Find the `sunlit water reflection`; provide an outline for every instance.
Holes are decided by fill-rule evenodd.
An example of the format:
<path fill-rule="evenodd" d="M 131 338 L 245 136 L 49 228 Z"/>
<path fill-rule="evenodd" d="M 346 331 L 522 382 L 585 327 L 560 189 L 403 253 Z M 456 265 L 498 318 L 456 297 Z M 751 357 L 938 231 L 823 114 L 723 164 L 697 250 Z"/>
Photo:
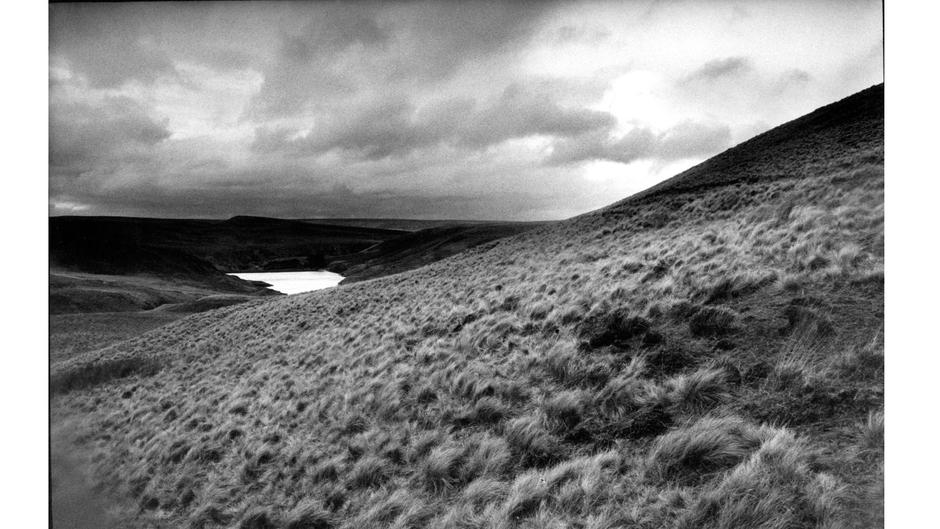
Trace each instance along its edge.
<path fill-rule="evenodd" d="M 344 277 L 336 273 L 325 271 L 291 271 L 289 272 L 280 272 L 236 273 L 229 274 L 245 280 L 260 281 L 270 284 L 272 289 L 285 294 L 295 294 L 328 288 L 336 286 Z"/>

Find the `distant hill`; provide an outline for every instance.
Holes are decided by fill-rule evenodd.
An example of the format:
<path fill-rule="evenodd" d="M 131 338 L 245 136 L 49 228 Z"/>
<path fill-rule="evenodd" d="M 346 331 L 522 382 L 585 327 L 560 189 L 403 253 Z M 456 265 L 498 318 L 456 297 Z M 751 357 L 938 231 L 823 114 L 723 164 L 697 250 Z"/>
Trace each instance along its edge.
<path fill-rule="evenodd" d="M 368 218 L 329 219 L 325 218 L 314 218 L 310 219 L 299 219 L 305 222 L 318 224 L 385 229 L 406 231 L 410 232 L 423 230 L 431 228 L 461 226 L 483 225 L 490 224 L 505 224 L 503 221 L 443 219 L 434 220 L 414 219 Z"/>
<path fill-rule="evenodd" d="M 52 314 L 85 312 L 92 313 L 149 310 L 166 304 L 176 306 L 178 311 L 194 311 L 218 305 L 221 298 L 226 303 L 249 299 L 243 296 L 274 295 L 265 284 L 243 280 L 226 274 L 235 271 L 322 269 L 335 257 L 356 252 L 407 232 L 316 224 L 278 219 L 242 216 L 224 220 L 193 220 L 111 217 L 50 217 L 50 310 Z M 243 297 L 223 297 L 232 294 Z"/>
<path fill-rule="evenodd" d="M 50 285 L 50 311 L 54 314 L 85 312 L 93 313 L 147 310 L 166 304 L 176 306 L 179 310 L 212 307 L 219 295 L 231 294 L 252 296 L 273 294 L 265 285 L 228 276 L 227 272 L 327 269 L 345 274 L 351 282 L 409 270 L 455 254 L 474 246 L 529 229 L 540 223 L 458 223 L 451 221 L 342 220 L 335 224 L 237 215 L 227 220 L 203 220 L 112 217 L 54 217 L 50 219 L 50 264 L 54 273 Z M 370 223 L 381 226 L 438 226 L 416 232 L 365 226 Z"/>
<path fill-rule="evenodd" d="M 507 223 L 490 222 L 486 223 L 458 224 L 445 223 L 439 226 L 419 230 L 388 240 L 356 253 L 334 261 L 327 267 L 344 275 L 343 285 L 349 283 L 411 270 L 456 254 L 479 245 L 524 232 L 547 223 L 541 222 L 529 222 Z"/>
<path fill-rule="evenodd" d="M 215 267 L 219 272 L 255 271 L 285 268 L 292 264 L 297 268 L 319 268 L 334 257 L 355 252 L 402 234 L 401 231 L 316 224 L 280 219 L 241 216 L 225 220 L 187 220 L 115 217 L 54 217 L 50 219 L 50 247 L 53 266 L 99 273 L 152 272 L 165 275 L 176 269 L 183 273 L 205 273 L 206 266 Z M 197 260 L 203 262 L 201 271 L 195 269 Z"/>
<path fill-rule="evenodd" d="M 94 451 L 94 480 L 127 505 L 126 527 L 665 527 L 713 529 L 739 527 L 877 527 L 883 525 L 884 405 L 884 164 L 883 86 L 876 86 L 767 132 L 648 190 L 598 211 L 496 240 L 410 271 L 319 292 L 261 300 L 193 315 L 105 349 L 77 354 L 51 365 L 52 423 L 75 425 L 73 449 Z"/>
<path fill-rule="evenodd" d="M 721 153 L 663 182 L 604 209 L 609 211 L 653 197 L 704 190 L 711 187 L 735 184 L 766 183 L 773 180 L 815 176 L 827 172 L 855 167 L 861 162 L 877 163 L 882 160 L 884 108 L 884 84 L 871 87 L 837 102 L 822 107 L 806 115 L 774 128 Z M 767 156 L 768 150 L 773 150 L 774 156 Z"/>
<path fill-rule="evenodd" d="M 535 227 L 544 223 L 477 222 L 473 221 L 421 221 L 386 219 L 343 219 L 317 222 L 245 216 L 237 216 L 227 220 L 191 220 L 115 217 L 54 217 L 50 219 L 50 251 L 52 268 L 108 275 L 132 275 L 147 274 L 180 280 L 197 280 L 226 292 L 256 292 L 259 288 L 225 274 L 231 272 L 326 269 L 342 273 L 354 281 L 405 271 L 452 255 L 471 247 Z"/>

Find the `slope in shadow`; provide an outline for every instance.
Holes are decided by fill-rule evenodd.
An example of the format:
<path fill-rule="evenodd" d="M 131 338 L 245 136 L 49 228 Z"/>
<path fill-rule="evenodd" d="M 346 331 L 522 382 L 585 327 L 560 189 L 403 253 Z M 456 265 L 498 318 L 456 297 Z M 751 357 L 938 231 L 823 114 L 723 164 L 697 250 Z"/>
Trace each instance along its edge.
<path fill-rule="evenodd" d="M 466 224 L 457 223 L 415 231 L 378 244 L 362 251 L 331 262 L 327 268 L 347 276 L 341 284 L 346 284 L 414 269 L 451 256 L 473 247 L 499 239 L 519 234 L 548 223 L 540 222 L 499 223 L 494 222 Z"/>

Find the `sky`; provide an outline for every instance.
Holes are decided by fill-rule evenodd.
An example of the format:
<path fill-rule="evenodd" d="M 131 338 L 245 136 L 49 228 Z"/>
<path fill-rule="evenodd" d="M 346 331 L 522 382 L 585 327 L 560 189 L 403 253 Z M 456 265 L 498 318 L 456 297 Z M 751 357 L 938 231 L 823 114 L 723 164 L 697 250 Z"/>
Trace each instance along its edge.
<path fill-rule="evenodd" d="M 714 1 L 305 3 L 301 2 L 51 4 L 50 9 L 49 103 L 49 211 L 51 215 L 111 215 L 224 219 L 231 216 L 529 220 L 562 219 L 605 206 L 670 177 L 746 139 L 883 80 L 882 3 L 875 1 Z"/>

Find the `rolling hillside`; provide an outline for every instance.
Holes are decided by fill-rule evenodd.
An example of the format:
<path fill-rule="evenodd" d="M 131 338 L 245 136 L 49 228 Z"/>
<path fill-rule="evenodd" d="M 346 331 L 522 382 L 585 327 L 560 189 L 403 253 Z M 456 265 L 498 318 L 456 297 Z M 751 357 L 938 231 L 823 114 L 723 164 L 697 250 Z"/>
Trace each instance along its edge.
<path fill-rule="evenodd" d="M 222 272 L 253 271 L 295 268 L 315 268 L 324 266 L 331 258 L 356 252 L 404 233 L 397 230 L 328 225 L 280 219 L 240 216 L 225 220 L 151 219 L 119 217 L 54 217 L 50 219 L 50 247 L 53 266 L 95 273 L 152 273 L 163 275 L 205 274 L 207 265 Z"/>
<path fill-rule="evenodd" d="M 463 221 L 421 221 L 386 219 L 345 219 L 314 222 L 239 216 L 224 221 L 105 217 L 57 217 L 50 219 L 51 272 L 49 285 L 50 327 L 50 357 L 59 359 L 122 341 L 189 314 L 245 302 L 260 296 L 279 296 L 264 283 L 242 280 L 225 274 L 230 271 L 325 269 L 343 273 L 350 282 L 406 271 L 455 254 L 465 249 L 532 228 L 540 223 L 507 223 Z"/>
<path fill-rule="evenodd" d="M 263 284 L 229 276 L 226 272 L 323 268 L 335 257 L 357 252 L 406 233 L 402 231 L 314 224 L 298 221 L 253 217 L 236 217 L 226 220 L 157 219 L 118 217 L 52 217 L 50 221 L 50 313 L 55 314 L 141 311 L 172 304 L 177 312 L 186 312 L 185 308 L 220 306 L 257 296 L 275 295 Z"/>
<path fill-rule="evenodd" d="M 56 362 L 51 369 L 53 430 L 87 458 L 94 478 L 113 499 L 125 526 L 210 528 L 525 527 L 757 528 L 872 527 L 883 524 L 883 316 L 884 211 L 883 85 L 876 86 L 758 136 L 645 192 L 589 214 L 484 244 L 419 269 L 310 294 L 256 301 L 196 314 L 114 346 Z"/>
<path fill-rule="evenodd" d="M 529 230 L 547 223 L 542 222 L 464 223 L 455 222 L 419 230 L 388 240 L 356 253 L 334 261 L 329 264 L 328 269 L 344 274 L 343 284 L 379 277 L 417 268 L 461 252 L 470 248 Z"/>

